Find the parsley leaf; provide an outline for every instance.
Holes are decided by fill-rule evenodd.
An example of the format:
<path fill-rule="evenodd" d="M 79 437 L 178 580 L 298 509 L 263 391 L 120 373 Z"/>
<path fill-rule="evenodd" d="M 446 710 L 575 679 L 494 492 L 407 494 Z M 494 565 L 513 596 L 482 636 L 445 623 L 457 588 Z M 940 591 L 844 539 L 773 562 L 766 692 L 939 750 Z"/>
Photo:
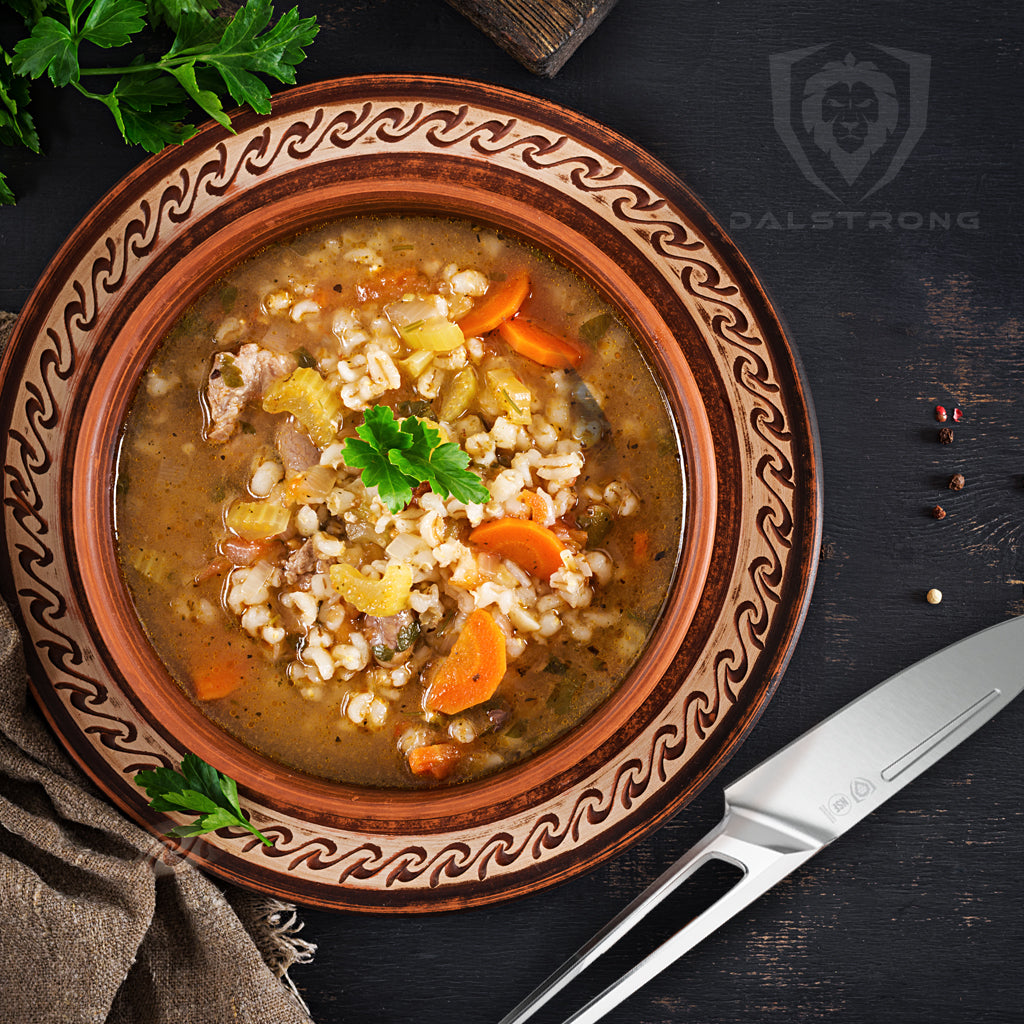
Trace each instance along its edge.
<path fill-rule="evenodd" d="M 15 10 L 23 19 L 26 23 L 30 25 L 41 16 L 42 12 L 49 4 L 52 0 L 4 0 L 8 6 Z"/>
<path fill-rule="evenodd" d="M 142 30 L 145 24 L 146 5 L 138 0 L 95 0 L 81 29 L 81 37 L 102 48 L 107 48 L 123 46 L 128 44 L 132 36 Z"/>
<path fill-rule="evenodd" d="M 172 28 L 176 28 L 182 16 L 190 14 L 206 15 L 220 7 L 221 0 L 149 0 L 148 4 L 149 18 L 152 24 L 156 25 L 162 23 Z"/>
<path fill-rule="evenodd" d="M 230 128 L 231 122 L 229 117 L 224 113 L 221 101 L 217 94 L 211 90 L 201 88 L 197 81 L 194 62 L 169 70 L 170 74 L 176 79 L 193 101 L 215 120 L 222 125 Z"/>
<path fill-rule="evenodd" d="M 348 466 L 361 469 L 364 484 L 368 487 L 375 486 L 382 500 L 393 514 L 399 511 L 412 499 L 412 486 L 419 481 L 412 481 L 389 461 L 389 451 L 403 449 L 412 443 L 411 438 L 401 432 L 389 407 L 376 406 L 365 410 L 363 424 L 356 429 L 360 439 L 347 438 L 343 450 L 343 457 Z"/>
<path fill-rule="evenodd" d="M 362 469 L 363 482 L 367 487 L 376 486 L 381 499 L 394 515 L 402 510 L 412 498 L 413 488 L 427 482 L 433 491 L 444 497 L 452 496 L 465 503 L 482 503 L 490 500 L 490 494 L 477 475 L 469 469 L 469 456 L 452 442 L 442 442 L 439 431 L 415 417 L 407 417 L 399 426 L 388 406 L 374 406 L 365 411 L 363 424 L 356 429 L 360 439 L 347 438 L 342 452 L 344 460 L 350 467 Z"/>
<path fill-rule="evenodd" d="M 0 145 L 7 146 L 22 145 L 37 153 L 39 152 L 39 141 L 32 118 L 27 109 L 29 98 L 29 85 L 24 79 L 16 76 L 12 69 L 12 60 L 9 54 L 0 47 Z"/>
<path fill-rule="evenodd" d="M 95 96 L 108 106 L 122 135 L 128 142 L 139 145 L 148 152 L 157 153 L 170 144 L 179 144 L 195 133 L 195 127 L 182 122 L 184 107 L 148 108 L 134 106 L 130 97 L 121 96 L 120 83 L 108 94 Z"/>
<path fill-rule="evenodd" d="M 77 53 L 77 42 L 70 27 L 50 17 L 43 17 L 36 22 L 29 37 L 20 41 L 14 48 L 14 69 L 17 74 L 34 79 L 46 73 L 54 85 L 63 86 L 78 80 L 80 74 Z"/>
<path fill-rule="evenodd" d="M 433 491 L 443 497 L 453 496 L 464 503 L 485 503 L 490 501 L 490 494 L 475 473 L 468 470 L 470 459 L 468 454 L 452 442 L 441 442 L 440 432 L 422 421 L 411 417 L 403 422 L 402 431 L 412 437 L 413 443 L 405 450 L 391 450 L 388 459 L 404 473 L 420 482 L 428 482 Z"/>
<path fill-rule="evenodd" d="M 273 843 L 249 822 L 240 808 L 236 782 L 191 753 L 185 755 L 179 772 L 163 767 L 137 772 L 134 782 L 146 791 L 152 809 L 166 813 L 192 813 L 198 816 L 195 823 L 175 826 L 166 834 L 175 837 L 197 836 L 228 826 L 243 826 L 269 847 Z"/>
<path fill-rule="evenodd" d="M 231 131 L 231 119 L 224 109 L 227 99 L 266 115 L 271 109 L 271 94 L 261 75 L 292 85 L 296 67 L 319 31 L 315 18 L 301 18 L 296 8 L 285 12 L 276 21 L 272 0 L 247 0 L 230 16 L 214 16 L 220 0 L 0 0 L 14 9 L 26 23 L 25 33 L 9 54 L 0 49 L 0 145 L 24 145 L 38 153 L 38 138 L 27 110 L 30 83 L 46 75 L 56 87 L 71 86 L 83 95 L 106 105 L 125 140 L 153 152 L 190 138 L 198 129 L 187 120 L 195 107 Z M 82 64 L 78 52 L 83 45 L 107 50 L 133 46 L 123 66 L 91 66 L 91 56 Z M 140 33 L 147 29 L 172 35 L 161 57 L 140 57 Z M 14 197 L 0 172 L 0 204 L 14 202 Z M 106 78 L 115 80 L 106 90 L 82 84 Z M 152 40 L 146 36 L 147 54 L 153 51 Z"/>
<path fill-rule="evenodd" d="M 217 71 L 232 98 L 238 103 L 248 103 L 257 113 L 270 113 L 270 91 L 256 75 L 264 74 L 290 84 L 295 82 L 294 66 L 304 58 L 304 48 L 312 42 L 319 30 L 314 18 L 302 19 L 294 8 L 282 15 L 275 25 L 268 27 L 273 16 L 272 0 L 248 0 L 225 27 L 219 38 L 201 42 L 202 20 L 194 16 L 182 17 L 179 27 L 179 36 L 167 56 L 169 60 L 191 56 Z"/>

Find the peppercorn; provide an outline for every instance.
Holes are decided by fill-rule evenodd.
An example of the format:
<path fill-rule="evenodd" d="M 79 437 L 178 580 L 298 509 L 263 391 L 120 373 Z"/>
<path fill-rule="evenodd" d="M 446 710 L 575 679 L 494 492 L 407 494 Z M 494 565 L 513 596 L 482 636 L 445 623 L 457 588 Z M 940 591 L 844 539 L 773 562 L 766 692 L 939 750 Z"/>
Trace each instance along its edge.
<path fill-rule="evenodd" d="M 953 491 L 959 491 L 963 489 L 966 481 L 964 475 L 960 473 L 953 474 L 948 482 L 948 488 Z"/>
<path fill-rule="evenodd" d="M 947 418 L 947 411 L 944 406 L 938 404 L 935 408 L 935 417 L 938 422 L 946 422 Z"/>
<path fill-rule="evenodd" d="M 942 600 L 942 592 L 936 588 L 932 588 L 927 592 L 926 597 L 927 602 L 933 605 L 939 604 Z"/>
<path fill-rule="evenodd" d="M 937 505 L 932 509 L 932 515 L 936 520 L 940 520 L 945 518 L 947 514 L 941 506 Z"/>
<path fill-rule="evenodd" d="M 954 438 L 954 434 L 952 429 L 948 427 L 942 427 L 938 433 L 938 439 L 939 443 L 946 445 L 953 443 Z"/>
<path fill-rule="evenodd" d="M 963 414 L 960 408 L 957 407 L 953 409 L 952 416 L 954 422 L 960 422 L 962 418 Z"/>

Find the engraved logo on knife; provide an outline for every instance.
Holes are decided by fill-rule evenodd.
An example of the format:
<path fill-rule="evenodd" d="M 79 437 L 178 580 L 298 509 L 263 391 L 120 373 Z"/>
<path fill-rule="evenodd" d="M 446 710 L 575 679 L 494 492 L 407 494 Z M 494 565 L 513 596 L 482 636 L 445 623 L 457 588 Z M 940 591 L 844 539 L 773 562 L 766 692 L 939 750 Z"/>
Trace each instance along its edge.
<path fill-rule="evenodd" d="M 877 787 L 869 780 L 862 777 L 856 777 L 849 782 L 848 793 L 835 793 L 819 808 L 831 823 L 835 823 L 838 817 L 848 814 L 855 803 L 861 802 L 873 793 Z"/>

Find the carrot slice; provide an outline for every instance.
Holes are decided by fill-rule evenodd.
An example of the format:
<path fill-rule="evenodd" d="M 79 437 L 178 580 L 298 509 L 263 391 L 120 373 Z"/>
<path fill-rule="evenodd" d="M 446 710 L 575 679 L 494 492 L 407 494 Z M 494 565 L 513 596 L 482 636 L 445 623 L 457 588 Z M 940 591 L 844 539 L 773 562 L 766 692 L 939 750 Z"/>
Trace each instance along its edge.
<path fill-rule="evenodd" d="M 498 328 L 500 335 L 512 349 L 521 355 L 544 366 L 559 369 L 578 368 L 586 355 L 586 349 L 578 343 L 556 335 L 537 323 L 517 316 L 500 324 Z"/>
<path fill-rule="evenodd" d="M 518 271 L 494 288 L 489 288 L 483 300 L 466 313 L 457 323 L 466 337 L 480 336 L 494 330 L 504 321 L 514 316 L 530 293 L 530 282 L 526 271 Z"/>
<path fill-rule="evenodd" d="M 505 517 L 501 519 L 486 522 L 475 528 L 469 535 L 469 541 L 510 559 L 531 575 L 546 579 L 563 566 L 561 555 L 567 547 L 552 530 L 532 520 Z"/>
<path fill-rule="evenodd" d="M 529 509 L 529 518 L 536 522 L 542 523 L 548 513 L 548 509 L 546 503 L 536 492 L 525 490 L 519 495 L 519 501 Z"/>
<path fill-rule="evenodd" d="M 470 613 L 451 651 L 440 667 L 428 689 L 424 701 L 425 708 L 447 714 L 456 714 L 487 700 L 494 694 L 506 671 L 506 636 L 487 610 L 478 609 Z"/>
<path fill-rule="evenodd" d="M 649 549 L 649 533 L 645 530 L 641 530 L 634 533 L 633 538 L 633 557 L 636 562 L 642 562 L 646 560 Z"/>
<path fill-rule="evenodd" d="M 200 700 L 207 701 L 223 698 L 237 689 L 246 681 L 246 665 L 244 659 L 229 656 L 210 663 L 195 667 L 191 673 L 195 695 Z"/>
<path fill-rule="evenodd" d="M 429 775 L 438 780 L 442 780 L 448 776 L 462 756 L 461 751 L 452 744 L 440 743 L 411 749 L 407 755 L 407 762 L 411 771 L 418 775 Z"/>

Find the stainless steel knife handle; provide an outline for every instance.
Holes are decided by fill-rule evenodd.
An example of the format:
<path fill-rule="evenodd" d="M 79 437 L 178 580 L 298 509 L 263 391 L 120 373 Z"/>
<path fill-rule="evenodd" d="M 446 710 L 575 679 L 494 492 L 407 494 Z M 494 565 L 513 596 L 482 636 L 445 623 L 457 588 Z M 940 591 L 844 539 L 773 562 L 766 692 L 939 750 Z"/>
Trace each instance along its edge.
<path fill-rule="evenodd" d="M 744 810 L 729 809 L 720 824 L 671 866 L 641 894 L 498 1023 L 521 1024 L 620 939 L 693 874 L 712 860 L 720 859 L 740 868 L 744 874 L 722 897 L 567 1020 L 564 1024 L 592 1024 L 722 925 L 823 847 L 822 841 Z"/>

